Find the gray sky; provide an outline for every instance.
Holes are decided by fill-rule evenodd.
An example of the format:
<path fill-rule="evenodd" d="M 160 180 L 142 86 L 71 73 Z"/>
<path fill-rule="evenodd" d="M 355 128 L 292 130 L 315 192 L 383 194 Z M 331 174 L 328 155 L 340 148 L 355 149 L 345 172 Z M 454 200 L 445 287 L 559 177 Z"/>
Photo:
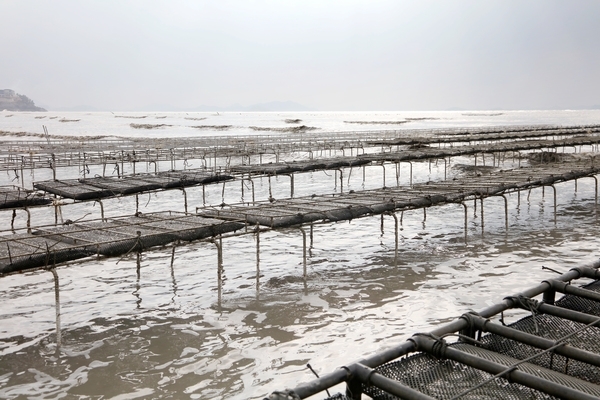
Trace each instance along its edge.
<path fill-rule="evenodd" d="M 0 88 L 11 88 L 32 98 L 38 104 L 56 107 L 87 105 L 110 110 L 136 110 L 152 104 L 166 104 L 178 107 L 242 105 L 289 100 L 320 110 L 441 110 L 457 107 L 468 109 L 562 109 L 600 105 L 600 0 L 511 0 L 365 1 L 339 0 L 220 1 L 2 0 L 0 4 Z"/>

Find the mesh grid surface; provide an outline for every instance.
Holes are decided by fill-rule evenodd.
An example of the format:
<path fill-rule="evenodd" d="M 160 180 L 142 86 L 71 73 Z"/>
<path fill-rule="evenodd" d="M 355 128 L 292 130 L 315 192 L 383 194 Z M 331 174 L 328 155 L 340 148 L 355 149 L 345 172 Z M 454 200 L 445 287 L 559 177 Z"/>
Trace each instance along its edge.
<path fill-rule="evenodd" d="M 378 367 L 377 372 L 432 397 L 442 399 L 453 398 L 491 378 L 491 374 L 451 360 L 438 359 L 425 353 L 418 353 Z M 518 366 L 519 370 L 595 396 L 600 397 L 600 368 L 555 354 L 546 353 Z M 594 327 L 587 328 L 583 324 L 543 314 L 536 314 L 521 319 L 508 326 L 512 328 L 552 340 L 558 340 L 571 333 L 576 333 L 565 341 L 570 345 L 600 355 L 600 328 Z M 508 366 L 542 352 L 537 348 L 493 334 L 486 334 L 482 338 L 483 347 L 477 347 L 464 343 L 453 343 L 450 347 Z M 460 397 L 460 399 L 553 399 L 554 397 L 519 384 L 509 382 L 502 378 L 496 378 L 483 386 Z M 573 295 L 565 295 L 554 305 L 600 317 L 600 303 Z M 375 399 L 387 400 L 398 398 L 373 386 L 364 386 L 365 393 Z M 583 288 L 600 293 L 600 281 L 596 281 Z"/>

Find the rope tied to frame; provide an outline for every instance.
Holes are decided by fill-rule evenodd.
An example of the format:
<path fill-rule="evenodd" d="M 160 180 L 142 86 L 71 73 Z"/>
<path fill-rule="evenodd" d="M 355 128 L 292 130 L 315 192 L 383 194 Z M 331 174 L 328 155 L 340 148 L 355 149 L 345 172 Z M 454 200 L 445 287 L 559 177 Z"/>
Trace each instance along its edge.
<path fill-rule="evenodd" d="M 504 298 L 504 300 L 508 300 L 518 305 L 522 308 L 531 312 L 532 317 L 534 324 L 536 334 L 539 334 L 539 329 L 537 320 L 536 315 L 540 313 L 539 310 L 539 302 L 534 299 L 520 295 L 516 296 L 509 296 Z"/>
<path fill-rule="evenodd" d="M 301 397 L 292 390 L 291 389 L 287 389 L 283 391 L 276 391 L 272 393 L 269 397 L 265 397 L 264 400 L 301 400 Z"/>
<path fill-rule="evenodd" d="M 475 311 L 470 311 L 460 316 L 459 319 L 466 321 L 467 325 L 466 329 L 461 330 L 461 332 L 457 336 L 462 339 L 485 347 L 485 345 L 480 341 L 481 337 L 482 329 L 478 329 L 475 324 L 474 318 L 477 317 L 483 318 L 480 314 Z M 477 341 L 474 337 L 477 330 L 479 330 L 479 335 Z M 487 324 L 490 320 L 489 318 L 485 318 L 483 325 Z M 462 334 L 466 331 L 467 335 Z M 473 337 L 469 336 L 473 334 Z"/>
<path fill-rule="evenodd" d="M 137 231 L 136 233 L 137 235 L 136 240 L 134 244 L 127 253 L 126 253 L 115 263 L 117 264 L 130 254 L 137 246 L 139 249 L 139 251 L 143 251 L 144 246 L 141 240 L 141 231 Z"/>
<path fill-rule="evenodd" d="M 430 333 L 417 333 L 412 336 L 420 336 L 427 337 L 434 340 L 434 345 L 433 343 L 431 354 L 435 357 L 445 359 L 445 352 L 448 346 L 447 342 L 441 337 L 439 337 Z"/>

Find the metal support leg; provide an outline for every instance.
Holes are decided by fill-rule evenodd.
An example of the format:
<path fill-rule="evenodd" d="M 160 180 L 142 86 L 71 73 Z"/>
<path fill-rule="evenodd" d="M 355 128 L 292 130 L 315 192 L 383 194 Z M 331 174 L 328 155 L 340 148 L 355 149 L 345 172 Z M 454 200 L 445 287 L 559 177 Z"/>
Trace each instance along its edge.
<path fill-rule="evenodd" d="M 394 213 L 392 213 L 395 223 L 395 244 L 394 261 L 394 265 L 397 266 L 398 257 L 399 237 L 399 223 L 397 215 Z"/>
<path fill-rule="evenodd" d="M 366 177 L 366 167 L 364 164 L 362 168 L 363 174 L 362 173 L 363 177 L 363 188 L 365 183 Z"/>
<path fill-rule="evenodd" d="M 383 171 L 383 188 L 387 187 L 386 186 L 386 175 L 385 164 L 383 163 L 381 164 Z"/>
<path fill-rule="evenodd" d="M 260 234 L 260 227 L 258 223 L 256 226 L 255 234 L 256 242 L 256 293 L 257 299 L 258 299 L 260 288 Z"/>
<path fill-rule="evenodd" d="M 186 214 L 188 213 L 188 209 L 187 194 L 185 188 L 182 187 L 181 189 L 184 197 L 184 210 Z"/>
<path fill-rule="evenodd" d="M 549 186 L 551 186 L 553 190 L 553 198 L 554 202 L 553 206 L 554 214 L 554 222 L 556 225 L 557 219 L 557 194 L 555 186 L 553 184 Z"/>
<path fill-rule="evenodd" d="M 447 180 L 447 171 L 448 163 L 446 158 L 444 158 L 445 171 L 444 180 Z"/>
<path fill-rule="evenodd" d="M 505 218 L 505 228 L 507 234 L 508 232 L 508 225 L 509 227 L 508 218 L 508 201 L 505 195 L 503 194 L 501 195 L 504 200 Z"/>
<path fill-rule="evenodd" d="M 271 179 L 271 175 L 269 175 L 268 178 L 268 183 L 269 195 L 269 199 L 272 199 L 273 198 L 272 193 Z"/>
<path fill-rule="evenodd" d="M 213 244 L 217 247 L 217 262 L 218 294 L 218 306 L 221 307 L 222 297 L 222 281 L 223 265 L 222 242 L 222 238 L 219 236 L 218 240 L 213 240 Z"/>
<path fill-rule="evenodd" d="M 303 239 L 303 277 L 306 282 L 307 274 L 307 254 L 306 256 L 307 251 L 307 247 L 306 242 L 307 242 L 306 237 L 306 233 L 304 229 L 300 227 L 299 229 L 302 233 Z"/>
<path fill-rule="evenodd" d="M 481 212 L 481 222 L 482 238 L 484 234 L 484 216 L 483 197 L 480 198 Z"/>
<path fill-rule="evenodd" d="M 94 201 L 100 205 L 101 215 L 101 219 L 103 222 L 107 222 L 106 221 L 104 213 L 104 209 L 102 201 L 99 199 Z"/>
<path fill-rule="evenodd" d="M 290 174 L 289 177 L 290 175 L 290 197 L 293 198 L 294 196 L 294 174 Z"/>
<path fill-rule="evenodd" d="M 52 273 L 54 282 L 55 298 L 56 323 L 56 342 L 57 348 L 56 347 L 57 354 L 60 350 L 62 340 L 61 329 L 61 318 L 60 305 L 59 282 L 59 278 L 55 268 L 51 268 L 50 271 Z"/>
<path fill-rule="evenodd" d="M 26 211 L 27 215 L 26 228 L 27 226 L 27 233 L 31 234 L 31 214 L 27 207 L 25 207 L 24 210 Z M 62 217 L 62 212 L 61 214 L 61 219 Z"/>
<path fill-rule="evenodd" d="M 468 232 L 468 212 L 467 205 L 464 203 L 460 203 L 463 205 L 464 209 L 464 231 L 465 245 L 467 244 Z"/>

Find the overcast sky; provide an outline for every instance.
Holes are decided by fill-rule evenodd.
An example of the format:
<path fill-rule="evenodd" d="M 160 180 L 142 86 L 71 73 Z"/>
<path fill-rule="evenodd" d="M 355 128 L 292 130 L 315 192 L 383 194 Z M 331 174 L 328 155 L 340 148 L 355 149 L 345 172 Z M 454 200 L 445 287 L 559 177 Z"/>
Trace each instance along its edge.
<path fill-rule="evenodd" d="M 0 4 L 0 88 L 11 88 L 50 108 L 88 105 L 107 110 L 134 110 L 158 103 L 175 107 L 246 105 L 275 101 L 293 101 L 318 110 L 443 110 L 455 107 L 466 109 L 564 109 L 600 105 L 600 0 L 512 0 L 366 1 L 339 0 L 220 1 L 2 0 Z"/>

